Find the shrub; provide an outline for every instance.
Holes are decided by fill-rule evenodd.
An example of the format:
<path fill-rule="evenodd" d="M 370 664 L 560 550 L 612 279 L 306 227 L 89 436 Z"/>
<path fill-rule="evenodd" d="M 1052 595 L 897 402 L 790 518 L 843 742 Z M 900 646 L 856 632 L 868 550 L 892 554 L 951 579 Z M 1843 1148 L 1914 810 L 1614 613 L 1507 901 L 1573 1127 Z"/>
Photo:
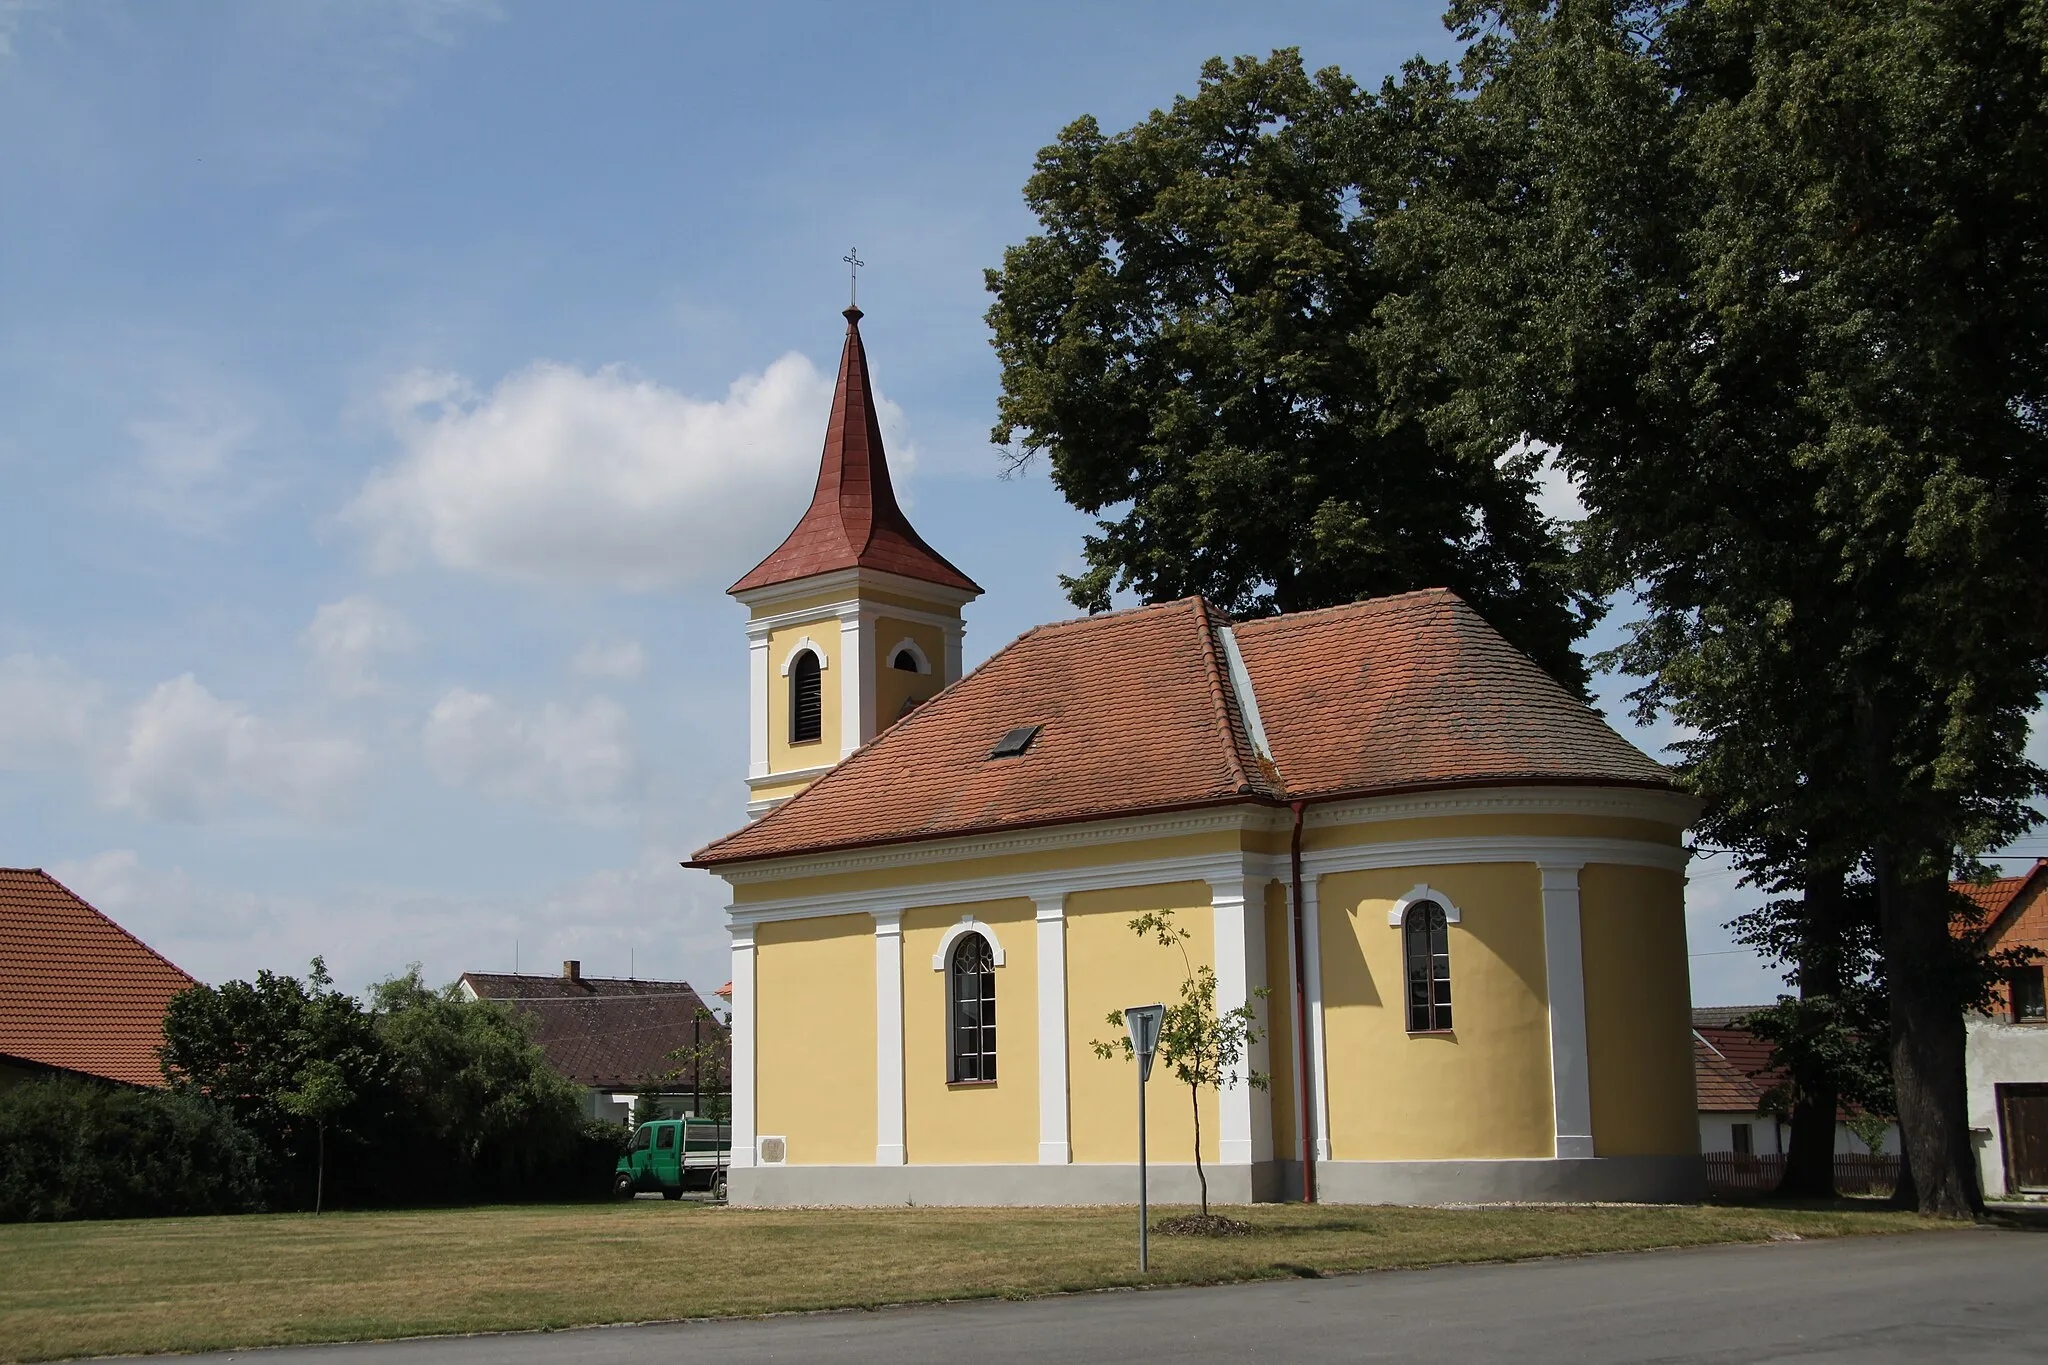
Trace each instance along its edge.
<path fill-rule="evenodd" d="M 214 1214 L 255 1210 L 262 1206 L 266 1172 L 263 1148 L 229 1114 L 201 1097 L 129 1088 L 82 1078 L 31 1080 L 0 1093 L 0 1221 L 53 1221 L 70 1219 Z"/>

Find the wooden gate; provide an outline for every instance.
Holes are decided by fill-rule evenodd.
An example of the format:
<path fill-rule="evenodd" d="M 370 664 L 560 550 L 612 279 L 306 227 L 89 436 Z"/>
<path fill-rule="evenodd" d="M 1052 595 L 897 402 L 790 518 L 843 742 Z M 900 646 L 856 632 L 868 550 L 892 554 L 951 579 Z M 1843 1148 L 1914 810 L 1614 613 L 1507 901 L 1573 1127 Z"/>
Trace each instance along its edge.
<path fill-rule="evenodd" d="M 2048 1085 L 1998 1085 L 1997 1090 L 2003 1136 L 2007 1185 L 2012 1192 L 2048 1192 Z"/>

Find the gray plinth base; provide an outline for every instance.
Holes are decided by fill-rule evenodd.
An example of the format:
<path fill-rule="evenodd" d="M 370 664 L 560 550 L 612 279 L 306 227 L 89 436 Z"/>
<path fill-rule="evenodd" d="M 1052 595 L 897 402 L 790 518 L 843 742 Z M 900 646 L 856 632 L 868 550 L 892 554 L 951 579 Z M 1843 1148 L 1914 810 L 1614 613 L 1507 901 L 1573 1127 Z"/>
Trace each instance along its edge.
<path fill-rule="evenodd" d="M 1698 1156 L 1411 1162 L 1321 1162 L 1316 1167 L 1319 1200 L 1331 1203 L 1394 1204 L 1536 1201 L 1697 1202 L 1704 1194 L 1703 1166 Z M 734 1169 L 730 1174 L 731 1203 L 760 1206 L 822 1205 L 1043 1206 L 1135 1203 L 1137 1182 L 1136 1167 L 1124 1164 L 1012 1165 L 773 1166 Z M 1240 1204 L 1300 1197 L 1300 1172 L 1294 1161 L 1206 1167 L 1211 1203 Z M 1198 1188 L 1193 1164 L 1154 1164 L 1149 1172 L 1150 1198 L 1160 1204 L 1197 1202 Z"/>
<path fill-rule="evenodd" d="M 1331 1203 L 1432 1205 L 1450 1203 L 1537 1202 L 1592 1202 L 1693 1203 L 1704 1198 L 1704 1166 L 1699 1156 L 1630 1156 L 1606 1158 L 1357 1162 L 1328 1160 L 1315 1165 L 1318 1200 Z"/>

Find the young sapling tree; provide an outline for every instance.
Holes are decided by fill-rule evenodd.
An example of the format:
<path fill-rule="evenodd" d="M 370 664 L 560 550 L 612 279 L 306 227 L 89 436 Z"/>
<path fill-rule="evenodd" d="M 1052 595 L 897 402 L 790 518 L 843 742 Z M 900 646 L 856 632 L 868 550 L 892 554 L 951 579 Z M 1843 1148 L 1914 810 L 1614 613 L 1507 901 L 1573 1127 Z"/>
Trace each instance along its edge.
<path fill-rule="evenodd" d="M 1164 1066 L 1189 1089 L 1194 1122 L 1193 1148 L 1200 1192 L 1202 1219 L 1209 1218 L 1208 1188 L 1201 1153 L 1200 1092 L 1206 1087 L 1220 1092 L 1242 1082 L 1259 1091 L 1268 1088 L 1270 1076 L 1248 1068 L 1249 1049 L 1265 1036 L 1251 1001 L 1220 1012 L 1216 1002 L 1218 983 L 1213 967 L 1195 963 L 1187 948 L 1192 933 L 1175 922 L 1172 910 L 1148 912 L 1130 921 L 1132 932 L 1180 953 L 1184 971 L 1177 1001 L 1166 1007 L 1157 1044 L 1156 1064 Z M 1121 1032 L 1111 1041 L 1091 1041 L 1095 1055 L 1107 1061 L 1119 1056 L 1134 1062 L 1136 1053 L 1127 1034 Z M 1105 1018 L 1113 1028 L 1122 1029 L 1124 1020 L 1122 1009 L 1112 1009 Z M 1251 993 L 1263 1000 L 1270 992 L 1262 986 Z"/>

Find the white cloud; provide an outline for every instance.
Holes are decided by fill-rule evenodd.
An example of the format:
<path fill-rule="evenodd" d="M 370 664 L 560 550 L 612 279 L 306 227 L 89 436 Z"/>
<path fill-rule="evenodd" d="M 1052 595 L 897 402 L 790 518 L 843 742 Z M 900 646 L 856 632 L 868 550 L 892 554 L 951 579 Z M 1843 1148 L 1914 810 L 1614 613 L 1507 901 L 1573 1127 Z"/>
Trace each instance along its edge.
<path fill-rule="evenodd" d="M 693 399 L 611 367 L 592 373 L 545 361 L 526 367 L 482 395 L 457 376 L 416 372 L 395 383 L 385 397 L 404 455 L 373 475 L 342 518 L 368 535 L 376 559 L 388 567 L 423 552 L 446 567 L 514 580 L 595 583 L 638 589 L 681 583 L 724 584 L 793 525 L 813 479 L 830 405 L 831 378 L 794 352 L 735 382 L 720 401 Z M 878 399 L 886 429 L 900 426 L 900 412 Z M 895 464 L 906 467 L 912 453 L 898 440 L 891 449 Z"/>
<path fill-rule="evenodd" d="M 59 766 L 72 759 L 94 739 L 94 717 L 103 700 L 103 689 L 58 659 L 19 653 L 0 660 L 0 769 L 35 770 Z"/>
<path fill-rule="evenodd" d="M 454 687 L 435 705 L 425 724 L 423 740 L 430 766 L 448 784 L 593 815 L 610 809 L 636 786 L 640 771 L 626 710 L 609 698 L 595 697 L 574 708 L 550 702 L 527 711 L 483 693 Z"/>
<path fill-rule="evenodd" d="M 258 456 L 254 445 L 260 425 L 244 395 L 229 395 L 216 380 L 192 381 L 187 376 L 153 416 L 129 420 L 125 429 L 136 445 L 136 458 L 119 470 L 115 495 L 147 516 L 188 534 L 210 534 L 264 502 L 278 487 L 280 470 Z"/>
<path fill-rule="evenodd" d="M 362 745 L 349 738 L 292 733 L 253 714 L 244 704 L 217 698 L 189 673 L 160 684 L 131 714 L 125 746 L 105 779 L 107 803 L 150 819 L 196 822 L 241 810 L 278 811 L 322 818 L 346 807 L 366 765 Z"/>
<path fill-rule="evenodd" d="M 636 681 L 643 677 L 646 669 L 646 653 L 641 644 L 634 639 L 589 640 L 572 660 L 572 671 L 579 677 Z"/>
<path fill-rule="evenodd" d="M 379 690 L 376 668 L 379 658 L 409 649 L 417 642 L 417 633 L 402 614 L 365 596 L 355 595 L 319 607 L 300 641 L 312 654 L 316 668 L 330 689 L 345 696 L 366 696 Z"/>

